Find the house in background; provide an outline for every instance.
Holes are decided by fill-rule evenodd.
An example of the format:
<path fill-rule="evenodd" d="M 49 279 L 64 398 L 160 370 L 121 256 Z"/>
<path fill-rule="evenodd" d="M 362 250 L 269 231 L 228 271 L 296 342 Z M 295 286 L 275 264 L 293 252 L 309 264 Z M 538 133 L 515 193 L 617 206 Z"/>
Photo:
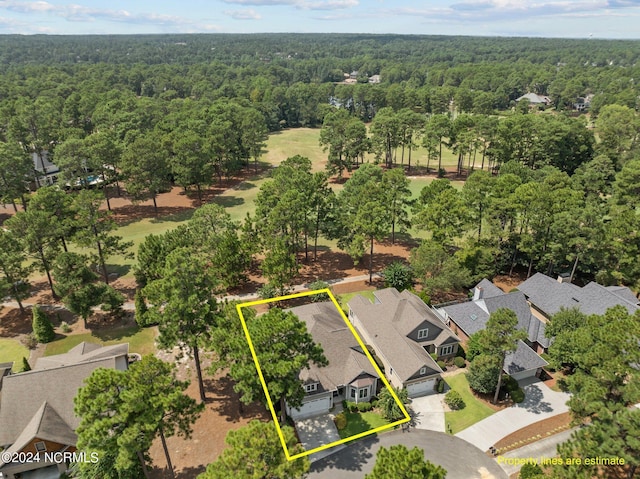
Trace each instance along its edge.
<path fill-rule="evenodd" d="M 505 308 L 512 310 L 518 318 L 518 329 L 523 330 L 527 333 L 527 344 L 538 353 L 544 353 L 550 345 L 550 339 L 545 337 L 545 327 L 546 319 L 533 314 L 525 295 L 521 292 L 505 293 L 486 278 L 473 288 L 473 298 L 466 301 L 435 308 L 438 313 L 449 326 L 466 342 L 471 335 L 485 328 L 490 315 L 498 309 Z"/>
<path fill-rule="evenodd" d="M 387 378 L 392 385 L 399 388 L 406 388 L 410 398 L 433 393 L 438 380 L 441 376 L 442 370 L 430 354 L 434 354 L 440 360 L 455 357 L 460 340 L 419 297 L 407 291 L 400 293 L 394 288 L 388 288 L 374 292 L 374 302 L 360 295 L 353 298 L 348 304 L 350 321 L 356 328 L 364 341 L 373 348 L 383 364 Z"/>
<path fill-rule="evenodd" d="M 474 296 L 469 300 L 434 308 L 449 326 L 466 342 L 471 335 L 485 328 L 491 314 L 497 310 L 503 308 L 510 309 L 516 314 L 518 321 L 517 329 L 525 331 L 527 335 L 526 342 L 518 341 L 516 352 L 508 353 L 505 359 L 503 370 L 515 379 L 520 380 L 532 377 L 539 376 L 542 370 L 548 363 L 537 354 L 546 351 L 550 344 L 550 339 L 545 337 L 545 320 L 533 315 L 525 296 L 522 292 L 505 293 L 487 279 L 483 279 L 474 289 Z"/>
<path fill-rule="evenodd" d="M 300 375 L 306 395 L 300 408 L 287 407 L 287 413 L 293 420 L 316 415 L 325 414 L 333 407 L 334 403 L 344 400 L 355 402 L 370 402 L 372 397 L 377 394 L 379 377 L 373 365 L 359 345 L 357 340 L 333 303 L 327 302 L 312 303 L 288 309 L 307 325 L 306 326 L 314 341 L 322 347 L 329 364 L 323 367 L 311 364 L 310 368 L 301 371 Z"/>
<path fill-rule="evenodd" d="M 77 439 L 75 431 L 81 421 L 74 413 L 74 398 L 86 379 L 98 368 L 107 368 L 126 370 L 128 366 L 128 343 L 105 347 L 99 345 L 83 342 L 65 354 L 39 358 L 33 370 L 17 374 L 6 375 L 2 381 L 0 392 L 0 446 L 10 453 L 74 452 Z M 0 458 L 0 470 L 3 478 L 12 479 L 20 478 L 57 479 L 68 465 L 45 462 L 43 456 L 39 462 L 6 462 Z"/>
<path fill-rule="evenodd" d="M 521 96 L 514 101 L 519 102 L 523 100 L 528 100 L 531 107 L 532 106 L 536 106 L 543 105 L 547 106 L 551 104 L 551 100 L 548 96 L 540 95 L 533 93 L 528 93 Z"/>
<path fill-rule="evenodd" d="M 640 301 L 628 287 L 622 286 L 603 286 L 592 281 L 583 287 L 578 286 L 569 282 L 566 276 L 559 276 L 557 280 L 540 273 L 536 273 L 518 286 L 519 291 L 524 294 L 533 311 L 541 317 L 548 319 L 562 308 L 568 309 L 577 307 L 581 312 L 587 315 L 597 314 L 602 316 L 609 308 L 619 305 L 625 307 L 630 314 L 634 314 L 640 307 Z"/>
<path fill-rule="evenodd" d="M 60 172 L 60 168 L 49 160 L 49 153 L 45 150 L 40 154 L 32 153 L 32 158 L 35 172 L 34 183 L 36 187 L 51 185 L 57 183 Z"/>

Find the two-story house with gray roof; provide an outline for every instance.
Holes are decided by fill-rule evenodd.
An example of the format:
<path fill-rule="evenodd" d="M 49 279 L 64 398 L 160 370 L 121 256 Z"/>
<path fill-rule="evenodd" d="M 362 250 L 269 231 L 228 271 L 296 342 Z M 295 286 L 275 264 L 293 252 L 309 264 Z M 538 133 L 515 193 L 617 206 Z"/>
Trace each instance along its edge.
<path fill-rule="evenodd" d="M 443 371 L 430 354 L 434 353 L 438 360 L 456 356 L 460 340 L 419 297 L 407 291 L 400 293 L 393 287 L 374 292 L 374 302 L 360 295 L 353 298 L 348 304 L 350 321 L 356 328 L 365 342 L 373 348 L 385 367 L 385 376 L 394 387 L 407 388 L 410 398 L 432 393 Z"/>
<path fill-rule="evenodd" d="M 11 454 L 23 453 L 33 455 L 41 453 L 40 461 L 30 462 L 9 461 L 3 456 L 0 460 L 0 470 L 3 478 L 11 479 L 33 477 L 40 479 L 57 479 L 68 466 L 63 463 L 46 462 L 43 453 L 74 452 L 77 439 L 75 432 L 81 419 L 74 414 L 74 398 L 86 379 L 97 368 L 128 369 L 128 344 L 103 347 L 99 345 L 83 342 L 65 354 L 39 358 L 33 370 L 4 376 L 0 393 L 0 448 Z"/>
<path fill-rule="evenodd" d="M 327 413 L 335 403 L 344 399 L 354 402 L 370 402 L 372 397 L 377 394 L 379 377 L 373 365 L 359 345 L 350 328 L 331 301 L 307 304 L 289 309 L 305 324 L 315 343 L 321 345 L 329 365 L 321 367 L 312 364 L 299 375 L 306 393 L 302 405 L 298 408 L 287 407 L 287 414 L 294 419 Z"/>

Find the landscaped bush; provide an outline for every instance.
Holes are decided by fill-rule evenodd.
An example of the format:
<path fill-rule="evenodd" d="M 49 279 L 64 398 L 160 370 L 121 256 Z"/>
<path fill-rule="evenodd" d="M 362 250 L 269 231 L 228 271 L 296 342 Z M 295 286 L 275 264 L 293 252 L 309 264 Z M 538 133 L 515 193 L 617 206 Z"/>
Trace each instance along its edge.
<path fill-rule="evenodd" d="M 538 464 L 530 463 L 525 463 L 522 467 L 519 473 L 519 479 L 535 479 L 539 476 L 543 476 L 543 471 Z"/>
<path fill-rule="evenodd" d="M 524 391 L 520 388 L 517 389 L 510 393 L 510 396 L 512 400 L 516 403 L 520 403 L 524 401 L 525 397 L 525 395 Z"/>
<path fill-rule="evenodd" d="M 22 361 L 22 372 L 30 371 L 31 369 L 31 367 L 26 357 L 23 356 Z"/>
<path fill-rule="evenodd" d="M 349 401 L 346 401 L 346 406 L 345 406 L 348 410 L 350 412 L 355 412 L 358 410 L 358 406 L 357 403 Z"/>
<path fill-rule="evenodd" d="M 435 353 L 430 353 L 430 355 L 434 361 L 436 361 L 438 356 L 437 353 L 433 352 Z"/>
<path fill-rule="evenodd" d="M 438 393 L 443 393 L 445 385 L 445 381 L 441 379 L 439 379 L 437 384 L 436 389 Z"/>
<path fill-rule="evenodd" d="M 52 341 L 55 337 L 55 332 L 53 326 L 45 313 L 35 304 L 32 311 L 33 315 L 32 326 L 34 335 L 37 341 L 41 343 L 47 343 Z"/>
<path fill-rule="evenodd" d="M 517 380 L 508 375 L 504 375 L 503 378 L 502 387 L 506 392 L 511 393 L 515 391 L 520 388 L 519 387 Z"/>
<path fill-rule="evenodd" d="M 464 359 L 466 359 L 466 352 L 462 345 L 459 345 L 456 353 L 456 357 L 460 357 Z"/>
<path fill-rule="evenodd" d="M 67 322 L 63 321 L 62 323 L 61 321 L 60 327 L 61 331 L 66 334 L 67 332 L 68 334 L 71 330 L 71 328 Z"/>
<path fill-rule="evenodd" d="M 437 362 L 438 366 L 444 371 L 446 371 L 446 365 L 444 361 L 440 360 L 438 361 Z"/>
<path fill-rule="evenodd" d="M 313 291 L 318 290 L 324 289 L 328 289 L 330 285 L 326 282 L 321 280 L 317 280 L 309 284 L 309 290 Z M 326 293 L 317 293 L 309 297 L 312 302 L 320 302 L 329 300 L 329 295 Z"/>
<path fill-rule="evenodd" d="M 455 357 L 454 360 L 455 367 L 462 368 L 466 366 L 466 364 L 465 360 L 461 357 Z"/>
<path fill-rule="evenodd" d="M 466 406 L 461 396 L 458 392 L 454 390 L 450 390 L 445 396 L 445 403 L 453 410 L 457 410 L 462 409 Z"/>
<path fill-rule="evenodd" d="M 38 346 L 38 341 L 35 336 L 33 332 L 27 334 L 21 338 L 21 343 L 26 347 L 29 349 L 34 349 Z"/>
<path fill-rule="evenodd" d="M 371 410 L 372 408 L 372 406 L 370 402 L 361 402 L 357 404 L 357 408 L 359 412 L 366 412 Z"/>
<path fill-rule="evenodd" d="M 338 430 L 341 430 L 345 428 L 347 424 L 347 420 L 346 416 L 344 412 L 341 412 L 335 416 L 334 421 L 335 425 Z"/>

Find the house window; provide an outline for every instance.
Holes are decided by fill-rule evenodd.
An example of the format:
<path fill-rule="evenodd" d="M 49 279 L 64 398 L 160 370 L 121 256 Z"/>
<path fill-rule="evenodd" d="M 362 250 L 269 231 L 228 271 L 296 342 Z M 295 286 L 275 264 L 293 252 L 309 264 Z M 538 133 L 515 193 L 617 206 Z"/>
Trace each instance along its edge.
<path fill-rule="evenodd" d="M 422 367 L 420 370 L 420 375 L 422 375 L 426 374 L 427 369 L 426 367 Z"/>
<path fill-rule="evenodd" d="M 37 452 L 45 452 L 46 450 L 46 445 L 43 441 L 39 441 L 34 444 L 35 448 Z"/>
<path fill-rule="evenodd" d="M 363 388 L 359 390 L 359 399 L 367 398 L 368 396 L 368 388 Z"/>
<path fill-rule="evenodd" d="M 307 393 L 312 392 L 317 390 L 317 383 L 312 383 L 314 384 L 309 384 L 305 385 L 305 390 Z"/>
<path fill-rule="evenodd" d="M 428 335 L 428 329 L 422 329 L 418 331 L 418 339 L 426 339 Z"/>
<path fill-rule="evenodd" d="M 356 389 L 352 388 L 351 387 L 351 392 L 350 394 L 351 398 L 356 398 Z"/>
<path fill-rule="evenodd" d="M 390 373 L 388 374 L 393 375 L 393 371 L 394 373 L 393 368 L 390 368 Z"/>
<path fill-rule="evenodd" d="M 450 354 L 453 352 L 453 345 L 448 345 L 444 346 L 441 346 L 440 349 L 440 356 L 442 356 Z"/>

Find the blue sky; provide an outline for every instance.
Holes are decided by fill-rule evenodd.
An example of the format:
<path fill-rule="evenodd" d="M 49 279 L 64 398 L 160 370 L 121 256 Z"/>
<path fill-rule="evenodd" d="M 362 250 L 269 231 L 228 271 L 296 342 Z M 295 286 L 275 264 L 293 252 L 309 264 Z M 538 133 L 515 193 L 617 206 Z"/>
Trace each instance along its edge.
<path fill-rule="evenodd" d="M 225 33 L 282 32 L 328 32 L 383 33 L 506 36 L 528 36 L 592 38 L 640 38 L 640 0 L 351 0 L 128 0 L 71 0 L 0 0 L 0 34 L 16 33 L 85 34 L 168 33 L 218 32 Z"/>

